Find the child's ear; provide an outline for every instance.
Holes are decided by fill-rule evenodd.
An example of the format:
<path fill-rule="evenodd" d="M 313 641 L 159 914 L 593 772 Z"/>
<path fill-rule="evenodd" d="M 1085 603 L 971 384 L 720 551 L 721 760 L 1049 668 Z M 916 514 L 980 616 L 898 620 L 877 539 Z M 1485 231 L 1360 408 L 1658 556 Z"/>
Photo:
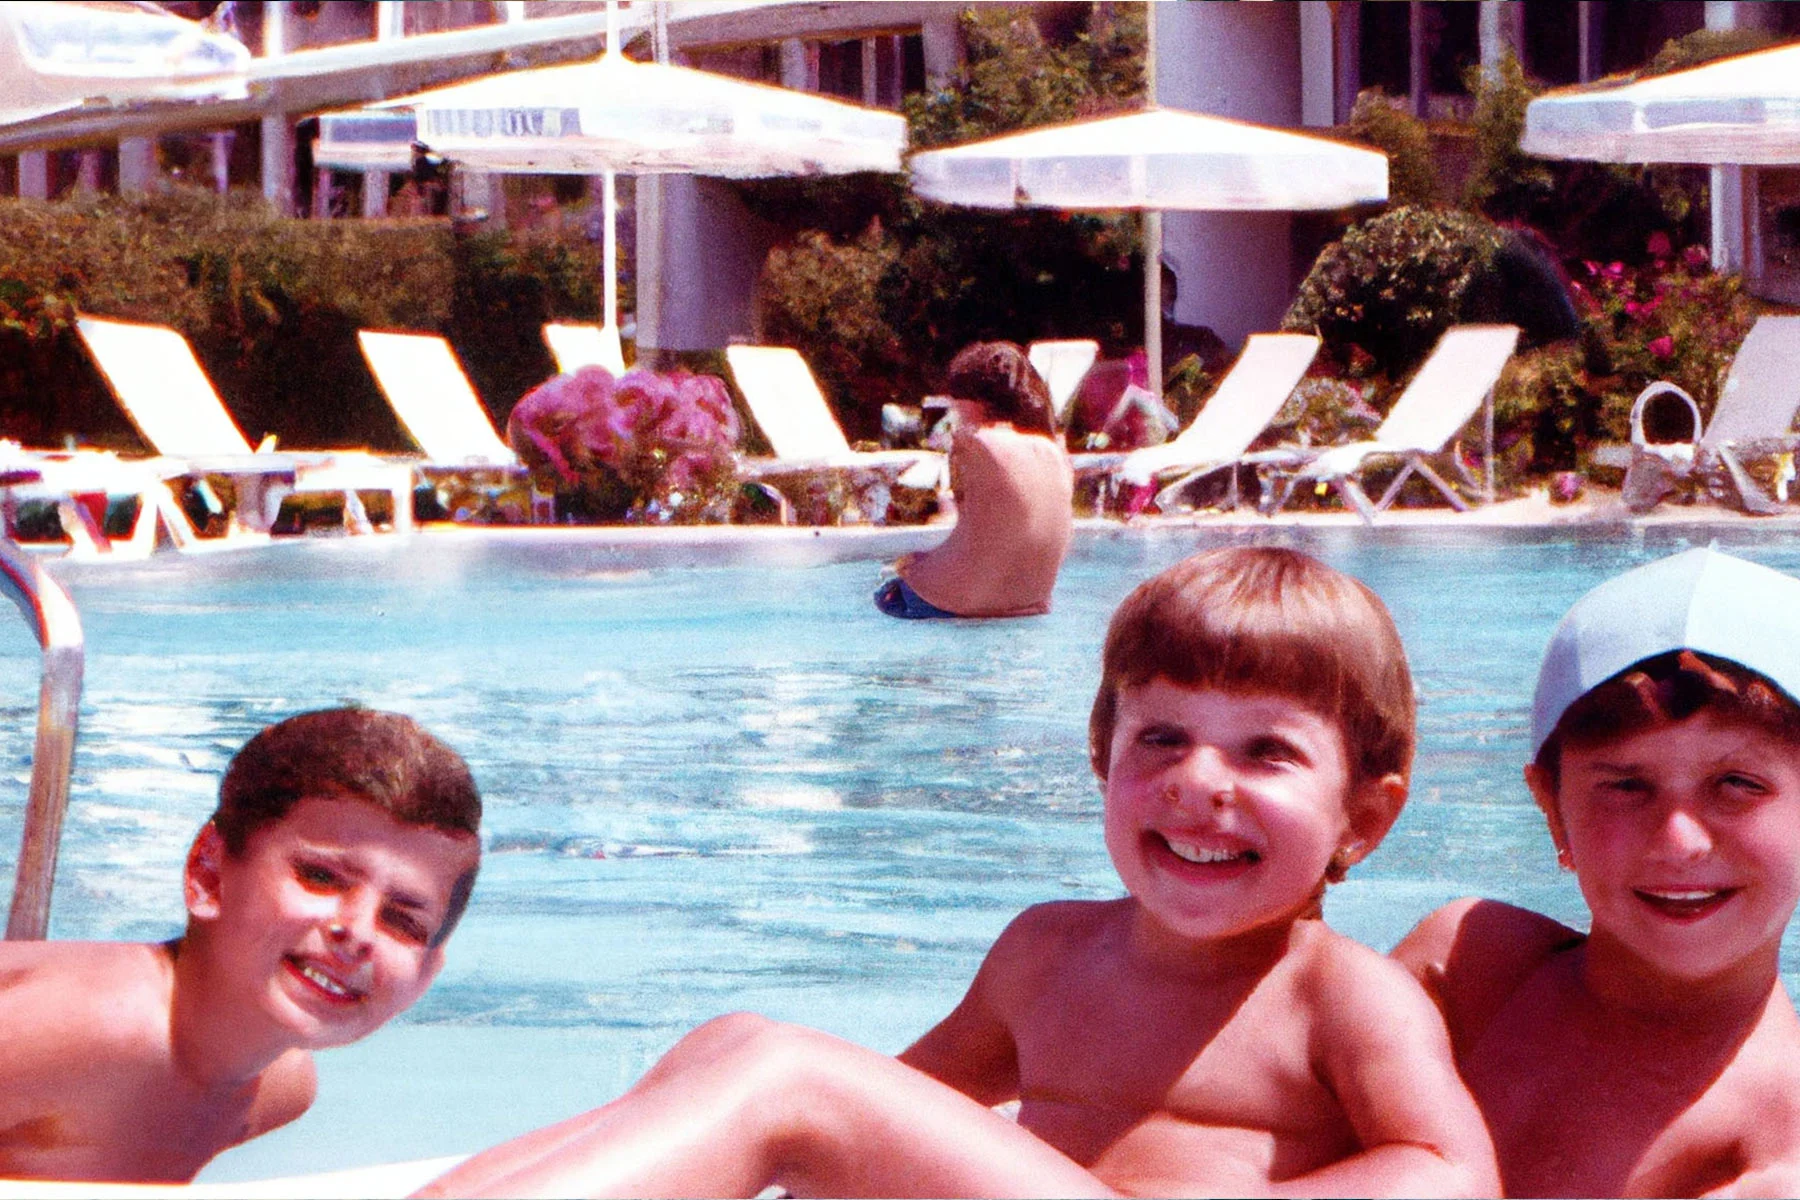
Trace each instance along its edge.
<path fill-rule="evenodd" d="M 1334 856 L 1333 861 L 1345 869 L 1363 860 L 1385 837 L 1399 816 L 1408 793 L 1408 781 L 1405 775 L 1392 773 L 1358 785 L 1357 802 L 1353 806 L 1345 842 Z"/>
<path fill-rule="evenodd" d="M 1554 788 L 1548 774 L 1535 763 L 1529 763 L 1523 769 L 1524 779 L 1528 788 L 1546 820 L 1557 854 L 1558 863 L 1566 869 L 1573 869 L 1566 826 L 1561 815 Z"/>
<path fill-rule="evenodd" d="M 216 919 L 220 914 L 220 869 L 226 850 L 223 840 L 214 823 L 209 821 L 196 836 L 187 857 L 184 872 L 184 897 L 187 910 L 193 918 L 201 920 Z"/>

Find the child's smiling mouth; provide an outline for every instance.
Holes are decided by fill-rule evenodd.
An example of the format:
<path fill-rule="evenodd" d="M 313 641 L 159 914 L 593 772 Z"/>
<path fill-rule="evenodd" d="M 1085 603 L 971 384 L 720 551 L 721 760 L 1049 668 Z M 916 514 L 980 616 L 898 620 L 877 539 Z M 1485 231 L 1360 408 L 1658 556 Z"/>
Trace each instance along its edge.
<path fill-rule="evenodd" d="M 1160 834 L 1155 836 L 1170 853 L 1185 863 L 1208 866 L 1250 866 L 1260 862 L 1261 854 L 1250 847 L 1225 845 L 1212 841 L 1198 841 Z"/>
<path fill-rule="evenodd" d="M 367 996 L 367 989 L 326 970 L 315 962 L 296 955 L 290 955 L 284 960 L 290 971 L 312 991 L 338 1003 L 353 1004 L 361 1001 Z"/>
<path fill-rule="evenodd" d="M 1711 914 L 1738 892 L 1737 888 L 1668 887 L 1664 888 L 1634 888 L 1633 893 L 1639 900 L 1662 915 L 1679 920 L 1695 920 Z"/>

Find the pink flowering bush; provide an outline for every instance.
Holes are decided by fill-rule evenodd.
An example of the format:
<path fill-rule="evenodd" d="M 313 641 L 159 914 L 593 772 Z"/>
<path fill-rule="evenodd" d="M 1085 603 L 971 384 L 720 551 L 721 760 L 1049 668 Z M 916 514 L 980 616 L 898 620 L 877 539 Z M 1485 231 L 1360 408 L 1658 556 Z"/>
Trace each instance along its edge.
<path fill-rule="evenodd" d="M 582 521 L 629 520 L 694 521 L 727 517 L 735 479 L 734 451 L 741 428 L 724 383 L 716 376 L 631 370 L 616 379 L 603 368 L 590 365 L 572 374 L 555 376 L 520 399 L 506 423 L 509 442 L 531 472 L 538 489 L 556 494 L 565 514 Z"/>
<path fill-rule="evenodd" d="M 1639 267 L 1585 260 L 1575 270 L 1572 288 L 1586 331 L 1585 383 L 1598 402 L 1605 436 L 1615 439 L 1627 437 L 1630 403 L 1644 386 L 1657 379 L 1673 382 L 1692 394 L 1708 418 L 1733 356 L 1756 314 L 1737 276 L 1712 273 L 1704 247 L 1692 244 L 1677 253 L 1666 233 L 1656 232 L 1647 240 L 1647 262 Z"/>

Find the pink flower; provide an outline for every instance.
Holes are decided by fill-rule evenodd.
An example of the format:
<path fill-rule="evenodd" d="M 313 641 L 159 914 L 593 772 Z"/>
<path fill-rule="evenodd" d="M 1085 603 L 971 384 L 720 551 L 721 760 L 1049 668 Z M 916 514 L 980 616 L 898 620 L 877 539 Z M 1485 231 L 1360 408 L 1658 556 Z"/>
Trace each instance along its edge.
<path fill-rule="evenodd" d="M 1672 247 L 1670 239 L 1666 232 L 1658 231 L 1652 234 L 1648 240 L 1647 247 L 1648 252 L 1654 259 L 1665 259 L 1670 255 Z"/>
<path fill-rule="evenodd" d="M 1706 266 L 1709 261 L 1709 255 L 1706 247 L 1696 244 L 1692 244 L 1683 249 L 1682 256 L 1683 264 L 1691 270 L 1698 270 Z"/>
<path fill-rule="evenodd" d="M 1614 261 L 1602 269 L 1602 275 L 1609 280 L 1616 281 L 1624 278 L 1625 270 L 1622 262 Z"/>
<path fill-rule="evenodd" d="M 1674 352 L 1674 345 L 1672 336 L 1666 334 L 1648 342 L 1647 349 L 1656 359 L 1668 359 Z"/>
<path fill-rule="evenodd" d="M 1592 276 L 1598 275 L 1600 270 L 1600 265 L 1597 261 L 1591 260 L 1583 260 L 1583 265 L 1589 275 Z"/>

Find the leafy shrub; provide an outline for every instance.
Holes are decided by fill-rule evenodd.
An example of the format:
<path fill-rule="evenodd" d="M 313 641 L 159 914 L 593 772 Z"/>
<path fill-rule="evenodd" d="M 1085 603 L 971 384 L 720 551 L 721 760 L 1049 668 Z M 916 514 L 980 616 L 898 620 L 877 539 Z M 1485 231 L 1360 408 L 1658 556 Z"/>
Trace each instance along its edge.
<path fill-rule="evenodd" d="M 1472 69 L 1468 85 L 1477 102 L 1470 125 L 1475 154 L 1462 194 L 1462 206 L 1498 222 L 1523 224 L 1540 231 L 1567 257 L 1638 262 L 1650 237 L 1660 232 L 1678 245 L 1702 238 L 1707 217 L 1707 186 L 1704 170 L 1679 166 L 1635 166 L 1538 158 L 1520 150 L 1526 107 L 1540 90 L 1509 53 L 1494 76 Z"/>
<path fill-rule="evenodd" d="M 1343 355 L 1351 345 L 1372 356 L 1378 368 L 1396 377 L 1421 360 L 1444 330 L 1461 318 L 1462 306 L 1473 282 L 1487 269 L 1503 242 L 1501 230 L 1476 215 L 1406 206 L 1362 223 L 1320 254 L 1281 324 L 1285 330 L 1316 332 Z"/>
<path fill-rule="evenodd" d="M 912 402 L 937 386 L 943 365 L 964 345 L 977 340 L 1097 336 L 1113 354 L 1142 340 L 1139 221 L 1134 216 L 1033 210 L 997 214 L 935 204 L 909 193 L 901 179 L 871 177 L 843 186 L 812 181 L 762 181 L 744 188 L 750 207 L 792 233 L 766 261 L 760 289 L 763 338 L 797 347 L 812 364 L 850 437 L 876 438 L 883 403 Z M 974 5 L 960 16 L 967 57 L 960 77 L 906 102 L 910 144 L 922 149 L 1125 108 L 1143 95 L 1144 6 L 1127 4 L 1094 9 L 1087 28 L 1059 41 L 1045 37 L 1028 10 Z M 809 212 L 818 229 L 794 231 L 796 208 Z"/>
<path fill-rule="evenodd" d="M 58 444 L 67 436 L 123 450 L 144 450 L 80 350 L 70 327 L 76 310 L 170 325 L 188 336 L 225 402 L 252 442 L 273 431 L 292 447 L 360 445 L 393 452 L 412 448 L 363 364 L 354 336 L 359 327 L 441 330 L 457 345 L 476 385 L 502 420 L 516 398 L 552 370 L 537 326 L 555 316 L 591 317 L 598 307 L 599 253 L 582 232 L 460 235 L 445 220 L 307 221 L 279 216 L 256 196 L 178 189 L 136 197 L 76 194 L 56 203 L 0 199 L 0 434 L 35 445 Z"/>
<path fill-rule="evenodd" d="M 715 376 L 633 370 L 615 380 L 603 367 L 586 367 L 572 374 L 555 376 L 520 399 L 506 423 L 509 442 L 532 473 L 536 487 L 559 497 L 565 512 L 585 520 L 647 520 L 690 522 L 727 517 L 735 494 L 735 447 L 741 427 L 723 381 Z"/>
<path fill-rule="evenodd" d="M 1389 198 L 1391 205 L 1438 206 L 1443 200 L 1436 155 L 1426 123 L 1398 106 L 1378 88 L 1359 92 L 1344 130 L 1356 139 L 1383 151 L 1388 156 Z"/>

